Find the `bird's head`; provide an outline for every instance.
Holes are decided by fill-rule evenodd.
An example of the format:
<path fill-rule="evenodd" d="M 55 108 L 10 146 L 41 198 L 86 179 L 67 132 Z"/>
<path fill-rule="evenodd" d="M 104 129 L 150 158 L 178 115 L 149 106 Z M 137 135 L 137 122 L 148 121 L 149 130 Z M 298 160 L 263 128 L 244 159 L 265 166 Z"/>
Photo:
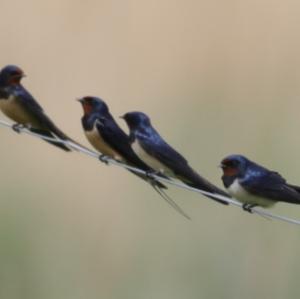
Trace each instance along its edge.
<path fill-rule="evenodd" d="M 220 167 L 222 168 L 223 172 L 223 177 L 230 177 L 234 178 L 243 176 L 246 172 L 249 160 L 245 157 L 241 155 L 231 155 L 224 158 L 221 162 Z"/>
<path fill-rule="evenodd" d="M 144 126 L 149 126 L 151 125 L 150 118 L 145 114 L 141 112 L 129 112 L 120 117 L 124 119 L 131 131 L 132 130 L 139 128 L 137 127 Z"/>
<path fill-rule="evenodd" d="M 12 65 L 6 65 L 0 72 L 0 80 L 1 84 L 6 85 L 8 85 L 19 84 L 22 78 L 26 76 L 25 75 L 22 69 L 21 70 L 18 66 Z"/>
<path fill-rule="evenodd" d="M 88 115 L 94 112 L 100 113 L 102 117 L 103 116 L 108 115 L 109 111 L 107 104 L 101 99 L 97 97 L 87 96 L 86 96 L 79 99 L 77 100 L 82 104 L 83 110 L 85 115 Z"/>

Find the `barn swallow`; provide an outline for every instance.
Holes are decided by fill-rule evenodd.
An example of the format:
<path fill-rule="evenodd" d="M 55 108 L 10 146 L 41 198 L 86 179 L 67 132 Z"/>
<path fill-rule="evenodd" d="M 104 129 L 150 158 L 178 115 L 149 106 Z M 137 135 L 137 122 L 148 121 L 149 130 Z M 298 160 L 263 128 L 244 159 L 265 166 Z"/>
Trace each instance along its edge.
<path fill-rule="evenodd" d="M 222 168 L 223 172 L 222 180 L 225 187 L 232 196 L 243 203 L 244 210 L 251 212 L 252 208 L 256 206 L 269 207 L 273 206 L 275 203 L 280 201 L 295 204 L 300 204 L 300 187 L 298 186 L 288 184 L 284 178 L 278 173 L 267 169 L 253 162 L 241 155 L 230 155 L 222 160 L 220 167 Z"/>
<path fill-rule="evenodd" d="M 88 96 L 77 100 L 82 104 L 84 114 L 81 120 L 86 137 L 93 147 L 102 154 L 129 165 L 148 172 L 154 171 L 139 159 L 132 149 L 129 142 L 129 137 L 118 125 L 111 114 L 107 105 L 103 100 L 97 97 Z M 170 198 L 167 195 L 162 189 L 166 189 L 167 187 L 155 179 L 151 179 L 150 182 L 153 188 L 171 205 L 181 214 L 186 217 L 189 218 L 179 206 Z M 149 178 L 145 175 L 130 171 L 144 180 L 149 182 Z"/>
<path fill-rule="evenodd" d="M 224 196 L 229 197 L 229 195 L 203 178 L 190 167 L 186 159 L 168 144 L 163 139 L 159 134 L 152 126 L 149 117 L 145 114 L 141 112 L 130 112 L 121 117 L 126 121 L 130 131 L 130 142 L 133 150 L 141 160 L 142 160 L 149 166 L 159 173 L 162 173 L 171 177 L 175 177 L 190 186 L 205 191 Z M 209 197 L 223 204 L 229 204 L 225 201 L 208 196 Z"/>
<path fill-rule="evenodd" d="M 17 123 L 13 126 L 17 130 L 18 126 L 23 126 L 27 128 L 31 131 L 50 138 L 59 138 L 63 140 L 72 140 L 64 134 L 52 121 L 45 113 L 41 106 L 39 104 L 27 90 L 21 85 L 21 79 L 26 76 L 23 71 L 18 67 L 13 65 L 8 65 L 0 71 L 0 108 L 4 114 Z M 72 150 L 66 146 L 67 145 L 46 140 L 48 142 L 66 151 Z"/>

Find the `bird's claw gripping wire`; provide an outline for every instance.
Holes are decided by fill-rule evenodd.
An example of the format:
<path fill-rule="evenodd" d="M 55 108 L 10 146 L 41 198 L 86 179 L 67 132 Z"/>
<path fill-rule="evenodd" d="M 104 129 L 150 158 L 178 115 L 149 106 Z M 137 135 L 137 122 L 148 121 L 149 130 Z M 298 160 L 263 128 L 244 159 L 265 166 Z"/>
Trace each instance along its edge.
<path fill-rule="evenodd" d="M 21 133 L 21 129 L 22 130 L 26 128 L 28 128 L 24 125 L 19 123 L 14 123 L 16 124 L 13 124 L 11 128 L 17 133 Z"/>
<path fill-rule="evenodd" d="M 244 203 L 242 206 L 243 210 L 252 214 L 253 214 L 253 210 L 252 209 L 258 205 L 254 204 Z"/>
<path fill-rule="evenodd" d="M 109 157 L 103 154 L 102 153 L 99 157 L 99 160 L 107 165 L 109 164 L 109 159 L 108 161 Z"/>

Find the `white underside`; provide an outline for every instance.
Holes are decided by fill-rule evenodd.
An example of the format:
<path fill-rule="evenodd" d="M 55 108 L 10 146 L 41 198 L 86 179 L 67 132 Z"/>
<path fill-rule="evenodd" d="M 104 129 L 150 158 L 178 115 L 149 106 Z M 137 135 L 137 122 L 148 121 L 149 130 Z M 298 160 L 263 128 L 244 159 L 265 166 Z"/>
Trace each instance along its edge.
<path fill-rule="evenodd" d="M 231 195 L 238 200 L 243 203 L 256 204 L 263 207 L 269 207 L 275 204 L 277 202 L 265 198 L 252 195 L 248 192 L 239 184 L 238 179 L 235 179 L 233 183 L 227 188 L 229 194 Z"/>
<path fill-rule="evenodd" d="M 160 162 L 156 159 L 149 155 L 140 145 L 137 139 L 131 145 L 133 150 L 138 157 L 145 163 L 150 167 L 156 171 L 158 171 L 165 174 L 169 176 L 175 176 L 173 171 Z"/>
<path fill-rule="evenodd" d="M 3 113 L 8 117 L 17 123 L 25 125 L 30 125 L 37 128 L 39 123 L 35 123 L 33 118 L 32 117 L 20 104 L 16 101 L 14 96 L 11 96 L 7 99 L 0 99 L 0 108 Z"/>
<path fill-rule="evenodd" d="M 108 145 L 107 144 L 103 139 L 99 133 L 95 126 L 94 126 L 92 130 L 90 131 L 85 131 L 85 134 L 88 140 L 95 149 L 101 153 L 108 156 L 120 161 L 122 161 L 123 160 L 121 156 Z"/>

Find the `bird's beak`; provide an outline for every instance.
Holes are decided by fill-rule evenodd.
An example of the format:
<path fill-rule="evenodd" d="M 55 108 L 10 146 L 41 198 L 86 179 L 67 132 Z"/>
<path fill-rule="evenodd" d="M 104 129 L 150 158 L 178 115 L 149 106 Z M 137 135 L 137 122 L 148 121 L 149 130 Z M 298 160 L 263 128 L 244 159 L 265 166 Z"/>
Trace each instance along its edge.
<path fill-rule="evenodd" d="M 81 103 L 83 103 L 83 99 L 82 98 L 78 98 L 75 100 Z"/>
<path fill-rule="evenodd" d="M 119 117 L 119 118 L 124 119 L 125 119 L 124 115 L 120 116 Z"/>
<path fill-rule="evenodd" d="M 219 168 L 223 169 L 224 167 L 224 163 L 223 165 L 222 163 L 218 165 L 218 169 Z"/>
<path fill-rule="evenodd" d="M 23 73 L 21 76 L 21 78 L 27 77 L 27 75 Z"/>

